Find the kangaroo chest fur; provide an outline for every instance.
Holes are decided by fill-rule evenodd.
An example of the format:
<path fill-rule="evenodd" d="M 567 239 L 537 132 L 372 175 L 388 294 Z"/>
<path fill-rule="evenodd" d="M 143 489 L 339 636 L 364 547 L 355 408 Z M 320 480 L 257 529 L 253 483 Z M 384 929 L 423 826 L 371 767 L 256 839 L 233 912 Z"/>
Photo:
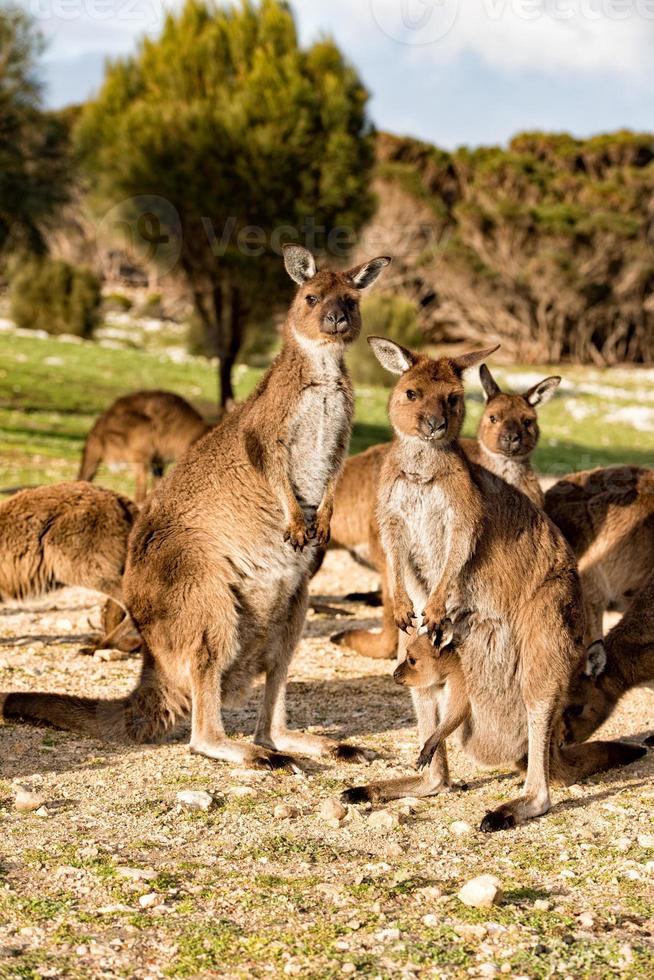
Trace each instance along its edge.
<path fill-rule="evenodd" d="M 290 447 L 291 479 L 297 499 L 307 516 L 313 516 L 323 496 L 328 480 L 332 477 L 338 458 L 337 448 L 350 424 L 348 391 L 340 352 L 332 347 L 307 346 L 306 354 L 311 364 L 311 370 L 299 397 L 290 428 Z"/>

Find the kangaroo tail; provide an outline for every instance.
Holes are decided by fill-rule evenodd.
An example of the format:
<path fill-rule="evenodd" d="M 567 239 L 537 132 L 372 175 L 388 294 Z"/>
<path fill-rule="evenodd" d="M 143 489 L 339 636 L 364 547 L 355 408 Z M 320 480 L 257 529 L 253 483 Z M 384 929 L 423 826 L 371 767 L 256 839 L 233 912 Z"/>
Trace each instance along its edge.
<path fill-rule="evenodd" d="M 643 757 L 647 752 L 647 748 L 641 745 L 617 741 L 594 741 L 586 743 L 562 746 L 552 763 L 552 777 L 558 782 L 569 785 L 596 773 L 627 765 Z"/>
<path fill-rule="evenodd" d="M 93 481 L 102 460 L 102 448 L 97 438 L 94 438 L 92 432 L 85 444 L 80 467 L 77 479 L 81 481 Z"/>
<path fill-rule="evenodd" d="M 110 741 L 147 742 L 159 741 L 172 729 L 179 718 L 188 712 L 188 702 L 164 690 L 156 683 L 142 683 L 125 699 L 104 700 L 38 692 L 0 694 L 0 712 L 3 720 L 18 720 L 37 725 L 44 724 Z"/>

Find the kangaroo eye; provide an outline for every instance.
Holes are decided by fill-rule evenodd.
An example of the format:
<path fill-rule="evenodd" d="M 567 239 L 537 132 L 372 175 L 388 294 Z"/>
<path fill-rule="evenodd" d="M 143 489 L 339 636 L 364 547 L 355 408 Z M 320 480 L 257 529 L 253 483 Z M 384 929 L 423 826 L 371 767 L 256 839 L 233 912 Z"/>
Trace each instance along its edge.
<path fill-rule="evenodd" d="M 417 397 L 417 395 L 416 391 L 412 389 L 408 389 L 406 392 L 406 395 L 409 401 L 415 401 Z"/>
<path fill-rule="evenodd" d="M 498 418 L 496 416 L 492 415 L 490 416 L 489 417 L 489 421 L 494 424 L 498 422 Z"/>
<path fill-rule="evenodd" d="M 314 307 L 318 302 L 318 297 L 312 294 L 310 294 L 306 296 L 306 300 L 307 304 L 311 307 Z"/>
<path fill-rule="evenodd" d="M 454 394 L 450 394 L 448 397 L 448 403 L 450 407 L 455 407 L 458 403 L 458 396 Z"/>
<path fill-rule="evenodd" d="M 416 662 L 416 661 L 414 657 L 407 657 L 407 661 L 410 666 L 414 666 Z"/>
<path fill-rule="evenodd" d="M 528 419 L 524 421 L 525 428 L 530 429 L 533 425 L 533 421 L 534 420 Z"/>

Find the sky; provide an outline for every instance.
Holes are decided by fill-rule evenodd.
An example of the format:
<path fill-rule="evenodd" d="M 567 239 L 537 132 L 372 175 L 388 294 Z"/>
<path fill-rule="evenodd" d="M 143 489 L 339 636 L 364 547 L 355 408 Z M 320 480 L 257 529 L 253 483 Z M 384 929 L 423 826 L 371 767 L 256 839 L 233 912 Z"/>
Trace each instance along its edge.
<path fill-rule="evenodd" d="M 370 115 L 377 128 L 418 137 L 450 149 L 459 145 L 504 144 L 514 133 L 530 129 L 571 132 L 579 137 L 621 128 L 654 131 L 654 0 L 295 0 L 293 6 L 303 44 L 331 34 L 361 75 L 371 94 Z M 43 66 L 47 105 L 56 108 L 89 98 L 100 86 L 105 58 L 131 53 L 140 35 L 156 34 L 166 10 L 179 5 L 177 0 L 19 0 L 38 20 L 48 44 Z"/>

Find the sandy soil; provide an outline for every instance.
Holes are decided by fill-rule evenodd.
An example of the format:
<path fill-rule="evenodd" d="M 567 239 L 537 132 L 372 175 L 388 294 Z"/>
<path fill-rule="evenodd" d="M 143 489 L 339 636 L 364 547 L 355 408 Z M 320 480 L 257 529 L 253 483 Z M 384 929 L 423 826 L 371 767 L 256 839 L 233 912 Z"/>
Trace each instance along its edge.
<path fill-rule="evenodd" d="M 0 977 L 300 976 L 304 977 L 369 976 L 649 977 L 654 975 L 654 767 L 652 754 L 632 766 L 555 793 L 550 815 L 508 833 L 486 836 L 475 829 L 486 808 L 517 791 L 512 774 L 480 772 L 458 752 L 451 751 L 452 772 L 470 788 L 424 801 L 390 803 L 380 825 L 368 808 L 350 808 L 344 819 L 327 818 L 319 808 L 349 783 L 400 773 L 413 765 L 417 749 L 409 694 L 392 683 L 390 664 L 363 659 L 329 643 L 329 634 L 350 624 L 375 624 L 376 611 L 342 601 L 345 592 L 376 587 L 376 579 L 340 552 L 331 552 L 314 584 L 314 593 L 354 614 L 346 618 L 311 614 L 290 676 L 290 724 L 367 745 L 380 754 L 370 766 L 309 763 L 303 775 L 242 770 L 187 754 L 185 729 L 166 745 L 145 748 L 110 745 L 50 730 L 8 725 L 2 728 L 0 915 Z M 138 671 L 137 659 L 109 662 L 76 655 L 100 609 L 99 597 L 81 590 L 65 590 L 39 600 L 0 608 L 0 660 L 2 689 L 44 689 L 108 696 L 127 692 Z M 605 730 L 637 739 L 654 728 L 654 691 L 640 688 L 629 695 Z M 464 881 L 486 872 L 499 876 L 505 892 L 503 904 L 486 910 L 467 908 L 456 896 Z M 227 716 L 230 732 L 251 737 L 257 698 Z M 176 794 L 186 789 L 209 791 L 214 805 L 206 812 L 179 805 Z M 29 787 L 44 799 L 44 809 L 22 814 L 13 807 L 18 786 Z M 273 815 L 285 803 L 286 815 Z"/>

